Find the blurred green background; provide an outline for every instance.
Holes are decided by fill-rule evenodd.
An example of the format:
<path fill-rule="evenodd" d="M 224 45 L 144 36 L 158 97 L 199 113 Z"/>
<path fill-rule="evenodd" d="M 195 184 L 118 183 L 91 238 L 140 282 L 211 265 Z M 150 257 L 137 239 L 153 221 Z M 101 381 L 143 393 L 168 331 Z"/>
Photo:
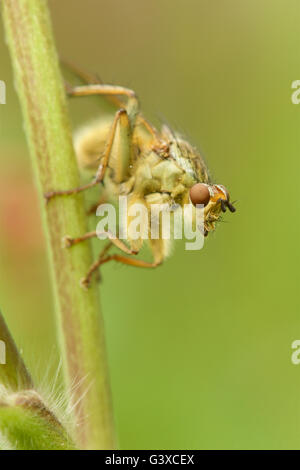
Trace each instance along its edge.
<path fill-rule="evenodd" d="M 153 0 L 147 1 L 49 0 L 59 55 L 99 75 L 107 82 L 131 87 L 139 94 L 145 115 L 157 124 L 161 118 L 186 134 L 203 152 L 216 182 L 227 185 L 238 209 L 235 215 L 228 214 L 200 252 L 185 251 L 183 243 L 178 243 L 174 255 L 158 270 L 140 270 L 111 263 L 102 269 L 104 280 L 100 288 L 105 321 L 115 411 L 120 447 L 124 449 L 249 449 L 300 448 L 300 367 L 291 363 L 291 342 L 300 338 L 299 291 L 299 237 L 300 107 L 291 103 L 291 82 L 300 78 L 299 45 L 300 5 L 298 0 Z M 37 380 L 50 383 L 59 360 L 55 335 L 53 308 L 44 241 L 40 225 L 39 212 L 7 48 L 2 40 L 0 46 L 0 79 L 7 83 L 7 104 L 0 107 L 0 306 Z M 70 110 L 76 125 L 102 112 L 98 102 L 87 99 L 70 103 Z"/>

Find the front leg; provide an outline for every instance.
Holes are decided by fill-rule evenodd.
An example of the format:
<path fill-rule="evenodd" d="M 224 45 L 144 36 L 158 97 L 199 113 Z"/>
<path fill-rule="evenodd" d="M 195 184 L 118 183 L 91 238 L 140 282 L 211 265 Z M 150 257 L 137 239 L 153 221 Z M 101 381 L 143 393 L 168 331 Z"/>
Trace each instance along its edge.
<path fill-rule="evenodd" d="M 92 74 L 82 70 L 82 69 L 73 63 L 64 59 L 62 62 L 72 73 L 84 83 L 88 85 L 103 85 L 103 81 L 99 77 L 97 74 Z M 147 121 L 138 110 L 138 120 L 148 131 L 151 134 L 155 141 L 159 141 L 160 137 L 158 131 Z M 124 108 L 124 102 L 116 95 L 106 94 L 106 98 L 113 104 L 119 108 Z M 79 96 L 73 93 L 73 87 L 66 83 L 66 87 L 67 93 L 71 96 Z M 124 89 L 133 94 L 135 94 L 130 89 Z"/>
<path fill-rule="evenodd" d="M 72 87 L 68 87 L 67 90 L 68 95 L 72 97 L 97 95 L 101 95 L 113 98 L 114 97 L 122 96 L 127 98 L 127 103 L 125 107 L 128 114 L 132 129 L 135 125 L 136 118 L 139 112 L 139 104 L 138 99 L 134 91 L 124 87 L 118 86 L 99 84 L 92 85 L 90 84 L 88 85 Z"/>

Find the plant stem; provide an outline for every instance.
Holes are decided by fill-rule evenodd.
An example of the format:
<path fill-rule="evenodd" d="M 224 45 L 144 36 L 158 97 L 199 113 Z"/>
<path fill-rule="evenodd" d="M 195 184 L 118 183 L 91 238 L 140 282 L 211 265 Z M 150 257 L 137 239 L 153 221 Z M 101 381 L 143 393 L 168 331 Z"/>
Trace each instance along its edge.
<path fill-rule="evenodd" d="M 87 231 L 87 223 L 82 195 L 55 198 L 46 206 L 42 195 L 50 190 L 68 189 L 79 186 L 79 178 L 67 113 L 65 94 L 54 43 L 46 0 L 2 0 L 2 8 L 7 41 L 11 55 L 17 89 L 21 104 L 27 137 L 34 167 L 41 201 L 41 207 L 48 244 L 48 249 L 52 274 L 58 326 L 67 392 L 73 407 L 75 430 L 78 445 L 83 449 L 114 449 L 114 433 L 111 401 L 105 345 L 103 320 L 100 314 L 98 287 L 93 283 L 88 291 L 83 289 L 78 285 L 80 280 L 88 270 L 92 259 L 91 247 L 88 241 L 68 249 L 62 247 L 62 238 L 67 235 L 73 237 L 81 235 Z"/>
<path fill-rule="evenodd" d="M 26 367 L 17 347 L 2 315 L 0 311 L 0 338 L 5 346 L 5 364 L 0 365 L 0 383 L 11 391 L 27 390 L 33 388 L 33 384 L 32 379 Z"/>

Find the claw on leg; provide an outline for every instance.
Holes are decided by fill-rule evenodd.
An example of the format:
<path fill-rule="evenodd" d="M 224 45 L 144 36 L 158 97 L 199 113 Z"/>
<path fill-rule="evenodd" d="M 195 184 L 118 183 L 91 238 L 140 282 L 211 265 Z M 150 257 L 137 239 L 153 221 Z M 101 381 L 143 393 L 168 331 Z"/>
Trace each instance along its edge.
<path fill-rule="evenodd" d="M 92 231 L 86 233 L 82 236 L 75 238 L 69 236 L 65 236 L 62 241 L 65 248 L 69 248 L 88 239 L 97 237 L 101 239 L 108 238 L 112 244 L 118 248 L 125 253 L 130 255 L 134 255 L 138 253 L 137 251 L 132 249 L 128 248 L 126 244 L 109 231 L 103 232 Z"/>
<path fill-rule="evenodd" d="M 93 263 L 88 272 L 86 276 L 82 279 L 80 283 L 82 287 L 87 288 L 90 284 L 93 273 L 98 269 L 100 265 L 112 259 L 119 260 L 124 263 L 139 266 L 144 266 L 148 264 L 136 259 L 137 264 L 134 263 L 135 260 L 131 260 L 131 258 L 126 258 L 125 256 L 117 255 L 112 255 L 108 258 L 107 253 L 111 246 L 116 247 L 126 254 L 130 255 L 134 255 L 138 254 L 138 251 L 128 248 L 126 244 L 121 240 L 117 238 L 110 232 L 97 233 L 97 231 L 92 231 L 88 232 L 81 237 L 73 238 L 69 236 L 65 236 L 62 240 L 62 244 L 64 248 L 69 248 L 88 239 L 103 235 L 104 235 L 109 239 L 109 243 L 105 247 L 100 254 L 98 260 Z M 123 259 L 129 261 L 122 261 Z"/>
<path fill-rule="evenodd" d="M 72 246 L 88 239 L 93 238 L 97 236 L 97 232 L 95 231 L 85 233 L 82 237 L 73 238 L 69 236 L 65 236 L 62 241 L 63 243 L 63 247 L 68 248 L 72 247 Z"/>
<path fill-rule="evenodd" d="M 46 200 L 47 205 L 51 199 L 58 196 L 65 196 L 70 195 L 77 194 L 82 191 L 86 190 L 93 187 L 102 181 L 97 177 L 96 179 L 89 183 L 85 185 L 75 188 L 69 190 L 65 190 L 51 191 L 44 194 Z"/>

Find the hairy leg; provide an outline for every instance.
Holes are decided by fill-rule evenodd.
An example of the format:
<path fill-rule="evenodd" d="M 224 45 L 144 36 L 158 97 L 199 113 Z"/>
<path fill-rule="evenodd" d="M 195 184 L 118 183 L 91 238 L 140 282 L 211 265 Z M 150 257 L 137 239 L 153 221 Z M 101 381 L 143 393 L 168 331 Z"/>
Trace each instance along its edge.
<path fill-rule="evenodd" d="M 106 171 L 113 144 L 116 131 L 118 124 L 120 125 L 120 132 L 125 136 L 127 136 L 127 143 L 124 138 L 123 144 L 120 149 L 121 154 L 123 151 L 127 155 L 130 150 L 131 138 L 131 131 L 128 114 L 125 109 L 120 109 L 115 115 L 111 128 L 105 152 L 102 158 L 95 177 L 93 181 L 85 185 L 67 190 L 50 191 L 44 195 L 47 202 L 54 197 L 58 196 L 62 196 L 75 194 L 93 187 L 102 182 Z M 122 158 L 122 153 L 119 157 Z"/>

